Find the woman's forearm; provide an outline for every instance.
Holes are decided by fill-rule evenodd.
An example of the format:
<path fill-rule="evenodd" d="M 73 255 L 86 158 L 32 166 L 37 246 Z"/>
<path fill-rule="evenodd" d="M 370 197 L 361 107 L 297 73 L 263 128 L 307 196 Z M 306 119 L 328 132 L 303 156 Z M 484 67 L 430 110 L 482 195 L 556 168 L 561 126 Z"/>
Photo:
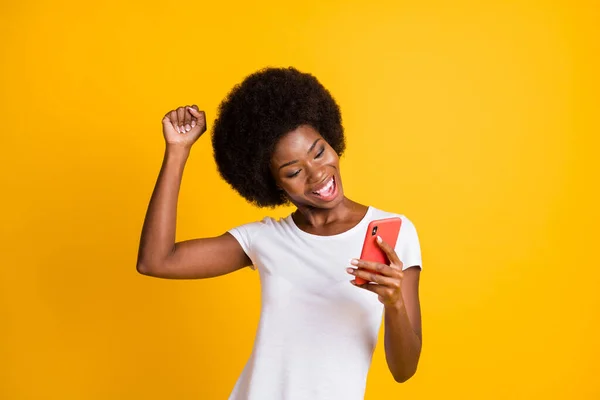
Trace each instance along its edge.
<path fill-rule="evenodd" d="M 177 204 L 184 168 L 190 151 L 185 148 L 177 146 L 167 146 L 162 164 L 152 196 L 149 203 L 142 230 L 138 254 L 137 265 L 138 271 L 142 273 L 162 264 L 174 248 L 175 243 Z"/>
<path fill-rule="evenodd" d="M 385 329 L 385 336 L 384 340 L 386 359 L 389 369 L 397 382 L 404 382 L 414 375 L 416 371 L 421 351 L 421 341 L 419 337 L 412 328 L 404 303 L 402 302 L 395 306 L 386 306 L 384 313 Z"/>

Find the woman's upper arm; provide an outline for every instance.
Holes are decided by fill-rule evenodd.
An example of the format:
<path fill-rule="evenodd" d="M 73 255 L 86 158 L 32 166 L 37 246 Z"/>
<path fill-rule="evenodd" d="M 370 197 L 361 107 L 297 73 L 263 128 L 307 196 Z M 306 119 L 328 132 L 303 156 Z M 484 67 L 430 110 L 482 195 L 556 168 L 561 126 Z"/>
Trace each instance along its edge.
<path fill-rule="evenodd" d="M 187 240 L 176 243 L 170 255 L 161 265 L 151 266 L 138 266 L 138 271 L 143 274 L 155 277 L 170 279 L 197 279 L 215 277 L 232 272 L 252 264 L 236 238 L 228 232 L 220 236 Z"/>

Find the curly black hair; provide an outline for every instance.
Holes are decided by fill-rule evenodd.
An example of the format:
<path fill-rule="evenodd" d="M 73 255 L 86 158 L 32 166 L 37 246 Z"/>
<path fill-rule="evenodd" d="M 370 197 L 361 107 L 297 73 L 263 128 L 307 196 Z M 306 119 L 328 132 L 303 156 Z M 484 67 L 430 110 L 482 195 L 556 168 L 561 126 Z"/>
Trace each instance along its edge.
<path fill-rule="evenodd" d="M 220 105 L 213 129 L 212 142 L 215 160 L 220 174 L 240 195 L 250 202 L 260 207 L 274 207 L 289 202 L 284 192 L 278 189 L 270 169 L 270 162 L 275 145 L 281 137 L 303 124 L 308 124 L 318 131 L 340 157 L 345 149 L 345 140 L 339 107 L 330 93 L 313 75 L 301 72 L 292 67 L 288 68 L 266 68 L 249 75 L 239 84 L 234 87 Z"/>

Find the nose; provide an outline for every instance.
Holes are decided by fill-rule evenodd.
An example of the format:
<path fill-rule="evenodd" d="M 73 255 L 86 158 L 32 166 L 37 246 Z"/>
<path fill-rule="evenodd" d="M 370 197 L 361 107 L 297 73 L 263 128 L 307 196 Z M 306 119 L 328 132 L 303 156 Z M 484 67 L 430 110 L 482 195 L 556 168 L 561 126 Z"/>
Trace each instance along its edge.
<path fill-rule="evenodd" d="M 325 178 L 326 174 L 326 173 L 325 169 L 321 166 L 314 166 L 309 168 L 308 169 L 307 173 L 308 171 L 309 182 L 312 183 L 316 183 L 320 182 Z"/>

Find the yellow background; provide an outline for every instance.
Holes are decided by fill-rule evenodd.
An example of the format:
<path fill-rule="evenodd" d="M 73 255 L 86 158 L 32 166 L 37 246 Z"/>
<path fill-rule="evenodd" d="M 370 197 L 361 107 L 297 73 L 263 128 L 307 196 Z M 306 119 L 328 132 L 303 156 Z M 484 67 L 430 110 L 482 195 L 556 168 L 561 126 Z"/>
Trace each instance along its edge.
<path fill-rule="evenodd" d="M 421 290 L 424 346 L 417 374 L 405 384 L 395 384 L 385 364 L 382 340 L 377 347 L 367 386 L 366 399 L 599 399 L 600 267 L 598 260 L 598 148 L 600 4 L 591 1 L 501 2 L 431 1 L 314 1 L 298 2 L 123 2 L 3 2 L 0 9 L 1 148 L 0 399 L 225 399 L 249 356 L 259 315 L 260 287 L 257 273 L 248 270 L 205 281 L 167 281 L 137 275 L 135 265 L 142 222 L 163 156 L 161 117 L 180 105 L 199 104 L 212 124 L 219 101 L 246 75 L 264 66 L 293 66 L 316 75 L 340 103 L 349 147 L 341 164 L 346 192 L 351 199 L 409 216 L 418 228 L 424 257 Z M 208 133 L 198 141 L 186 166 L 178 212 L 177 240 L 220 234 L 231 227 L 269 215 L 285 216 L 291 209 L 254 209 L 217 177 Z"/>

